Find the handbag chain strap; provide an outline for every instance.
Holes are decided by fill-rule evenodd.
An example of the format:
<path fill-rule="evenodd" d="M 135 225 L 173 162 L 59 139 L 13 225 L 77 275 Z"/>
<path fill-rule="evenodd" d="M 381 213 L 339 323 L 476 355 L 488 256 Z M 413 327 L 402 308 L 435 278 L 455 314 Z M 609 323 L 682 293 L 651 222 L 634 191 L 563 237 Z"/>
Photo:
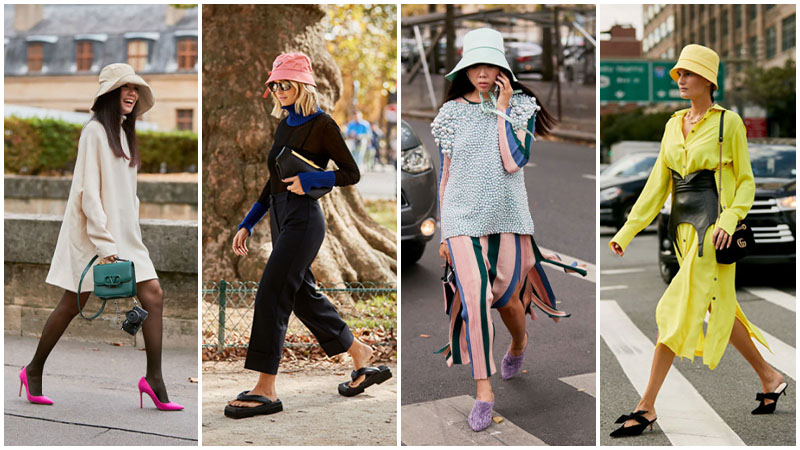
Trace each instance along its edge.
<path fill-rule="evenodd" d="M 104 309 L 106 304 L 106 300 L 102 300 L 102 304 L 98 312 L 92 316 L 88 317 L 83 313 L 82 308 L 80 297 L 81 297 L 81 289 L 82 281 L 94 262 L 98 259 L 98 255 L 95 255 L 90 261 L 85 268 L 83 272 L 79 281 L 77 296 L 77 304 L 79 311 L 80 316 L 87 320 L 92 320 L 98 317 L 102 313 Z"/>
<path fill-rule="evenodd" d="M 719 154 L 718 185 L 718 216 L 721 217 L 722 211 L 721 199 L 722 195 L 722 184 L 721 180 L 722 172 L 722 156 L 723 138 L 723 134 L 724 116 L 725 110 L 722 110 L 720 115 L 719 134 L 718 142 Z"/>

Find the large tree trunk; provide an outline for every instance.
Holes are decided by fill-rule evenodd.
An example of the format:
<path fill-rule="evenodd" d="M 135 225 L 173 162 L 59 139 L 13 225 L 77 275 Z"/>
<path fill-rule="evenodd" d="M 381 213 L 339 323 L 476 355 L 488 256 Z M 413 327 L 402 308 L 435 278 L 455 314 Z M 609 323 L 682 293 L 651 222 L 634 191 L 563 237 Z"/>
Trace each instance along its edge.
<path fill-rule="evenodd" d="M 271 116 L 272 100 L 261 98 L 272 62 L 281 52 L 300 51 L 310 56 L 320 98 L 320 107 L 330 113 L 342 89 L 341 73 L 326 48 L 321 21 L 326 14 L 325 7 L 317 5 L 204 5 L 203 10 L 203 219 L 203 276 L 205 280 L 259 280 L 271 248 L 267 215 L 257 226 L 248 242 L 249 255 L 243 259 L 233 254 L 231 244 L 238 224 L 258 197 L 269 176 L 267 168 L 267 154 L 279 121 Z M 350 281 L 396 281 L 396 235 L 371 219 L 365 210 L 361 196 L 354 186 L 335 189 L 320 200 L 328 228 L 325 241 L 312 267 L 317 280 L 327 282 Z"/>

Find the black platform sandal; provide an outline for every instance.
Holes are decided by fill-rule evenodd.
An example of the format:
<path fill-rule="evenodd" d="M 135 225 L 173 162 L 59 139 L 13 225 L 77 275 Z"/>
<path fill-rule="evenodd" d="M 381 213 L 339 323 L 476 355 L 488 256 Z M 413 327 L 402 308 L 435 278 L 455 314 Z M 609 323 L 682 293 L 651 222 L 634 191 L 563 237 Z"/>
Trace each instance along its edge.
<path fill-rule="evenodd" d="M 392 377 L 391 369 L 384 365 L 377 367 L 363 367 L 351 373 L 351 378 L 354 382 L 361 375 L 365 376 L 364 380 L 357 386 L 350 386 L 350 382 L 344 382 L 338 385 L 338 391 L 341 395 L 349 397 L 357 395 L 363 392 L 368 387 L 374 384 L 380 384 Z"/>
<path fill-rule="evenodd" d="M 756 397 L 756 401 L 760 401 L 760 405 L 758 407 L 751 411 L 751 414 L 756 415 L 771 414 L 775 411 L 778 400 L 781 394 L 785 395 L 786 393 L 787 383 L 783 382 L 778 386 L 774 392 L 768 393 L 758 393 Z M 774 401 L 768 404 L 763 401 L 767 399 Z"/>
<path fill-rule="evenodd" d="M 610 437 L 619 437 L 638 436 L 649 426 L 652 431 L 652 424 L 658 419 L 655 419 L 651 421 L 642 416 L 649 411 L 635 411 L 628 415 L 622 415 L 614 422 L 623 424 L 621 427 L 610 433 Z M 625 428 L 624 423 L 630 419 L 635 420 L 639 423 Z"/>
<path fill-rule="evenodd" d="M 276 398 L 275 402 L 264 396 L 249 395 L 249 391 L 244 391 L 237 396 L 236 400 L 261 403 L 261 405 L 250 407 L 227 405 L 224 410 L 224 415 L 228 417 L 236 419 L 252 417 L 259 415 L 265 415 L 277 413 L 283 410 L 281 400 Z"/>

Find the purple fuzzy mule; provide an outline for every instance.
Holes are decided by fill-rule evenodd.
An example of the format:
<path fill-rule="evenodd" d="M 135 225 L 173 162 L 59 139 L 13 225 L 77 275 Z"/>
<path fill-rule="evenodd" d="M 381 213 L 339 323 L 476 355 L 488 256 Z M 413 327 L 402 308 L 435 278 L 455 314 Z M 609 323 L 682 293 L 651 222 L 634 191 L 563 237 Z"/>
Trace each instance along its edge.
<path fill-rule="evenodd" d="M 527 348 L 527 342 L 528 334 L 526 330 L 526 343 L 522 353 L 518 356 L 513 356 L 507 351 L 501 363 L 501 376 L 503 380 L 508 380 L 520 371 L 524 358 L 525 351 Z"/>
<path fill-rule="evenodd" d="M 492 423 L 492 411 L 494 402 L 488 402 L 476 400 L 472 410 L 468 417 L 468 422 L 473 431 L 481 431 L 487 428 Z"/>

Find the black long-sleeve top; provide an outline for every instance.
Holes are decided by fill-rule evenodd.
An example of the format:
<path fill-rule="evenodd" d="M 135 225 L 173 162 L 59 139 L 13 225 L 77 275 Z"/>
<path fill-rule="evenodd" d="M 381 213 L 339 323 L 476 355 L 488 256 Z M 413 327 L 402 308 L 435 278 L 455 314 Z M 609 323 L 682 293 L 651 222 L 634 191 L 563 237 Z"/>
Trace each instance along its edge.
<path fill-rule="evenodd" d="M 331 158 L 339 168 L 333 171 L 335 178 L 334 186 L 345 186 L 357 183 L 360 178 L 360 171 L 341 135 L 339 127 L 332 117 L 325 113 L 321 113 L 307 122 L 296 126 L 289 126 L 286 119 L 282 120 L 276 131 L 273 144 L 268 155 L 268 168 L 270 176 L 265 185 L 259 198 L 258 202 L 265 207 L 269 207 L 269 195 L 287 191 L 287 184 L 278 177 L 276 169 L 276 159 L 281 150 L 285 146 L 301 149 L 300 153 L 311 160 L 320 167 L 325 168 Z"/>

